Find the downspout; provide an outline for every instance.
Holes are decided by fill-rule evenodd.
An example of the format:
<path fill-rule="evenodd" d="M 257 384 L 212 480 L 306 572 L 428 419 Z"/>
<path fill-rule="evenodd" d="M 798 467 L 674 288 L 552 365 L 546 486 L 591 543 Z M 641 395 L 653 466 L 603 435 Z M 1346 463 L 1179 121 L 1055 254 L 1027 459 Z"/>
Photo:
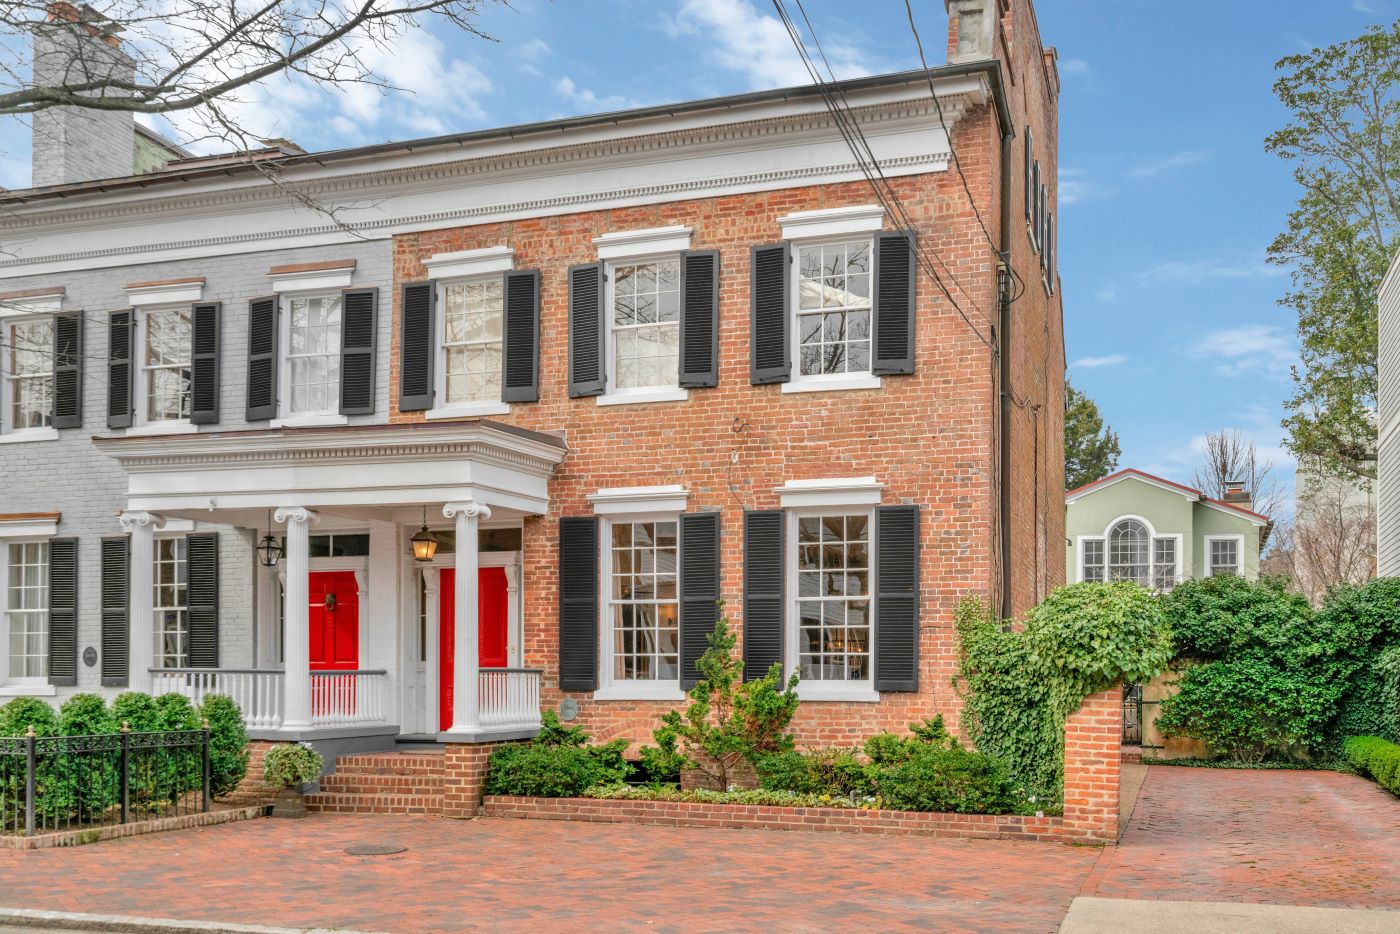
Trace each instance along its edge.
<path fill-rule="evenodd" d="M 1012 252 L 1012 165 L 1014 128 L 1009 127 L 1009 112 L 1001 122 L 1001 254 L 997 280 L 999 317 L 996 345 L 999 360 L 1000 424 L 997 434 L 1000 451 L 997 479 L 999 507 L 1001 619 L 1010 620 L 1013 614 L 1011 579 L 1011 498 L 1010 485 L 1007 481 L 1011 471 L 1010 423 L 1012 411 L 1011 380 L 1011 357 L 1009 351 L 1011 308 L 1011 289 L 1010 285 Z M 1005 108 L 1005 97 L 998 94 L 998 104 Z M 1000 73 L 999 68 L 994 74 L 999 86 Z"/>

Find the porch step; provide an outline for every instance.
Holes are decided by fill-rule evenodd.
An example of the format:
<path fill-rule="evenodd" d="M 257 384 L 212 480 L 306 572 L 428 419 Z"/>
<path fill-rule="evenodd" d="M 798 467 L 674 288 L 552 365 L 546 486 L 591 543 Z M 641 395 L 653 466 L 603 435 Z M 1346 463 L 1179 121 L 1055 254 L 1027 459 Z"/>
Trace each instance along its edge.
<path fill-rule="evenodd" d="M 443 810 L 444 756 L 440 750 L 407 752 L 401 751 L 350 754 L 337 757 L 334 773 L 321 779 L 320 791 L 305 798 L 308 810 L 325 813 L 436 814 Z"/>
<path fill-rule="evenodd" d="M 1120 758 L 1122 763 L 1133 764 L 1137 764 L 1142 762 L 1142 750 L 1141 746 L 1133 745 L 1123 745 L 1121 748 Z"/>

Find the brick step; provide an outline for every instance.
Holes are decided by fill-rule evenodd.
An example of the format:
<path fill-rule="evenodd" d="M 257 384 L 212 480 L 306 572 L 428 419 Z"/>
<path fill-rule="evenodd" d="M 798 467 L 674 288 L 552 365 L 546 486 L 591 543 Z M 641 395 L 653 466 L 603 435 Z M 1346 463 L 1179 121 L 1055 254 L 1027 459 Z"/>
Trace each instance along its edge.
<path fill-rule="evenodd" d="M 440 775 L 388 775 L 366 774 L 338 774 L 321 778 L 320 787 L 322 793 L 355 794 L 441 794 L 444 778 Z"/>
<path fill-rule="evenodd" d="M 335 774 L 378 775 L 442 775 L 445 768 L 444 756 L 432 754 L 364 754 L 337 757 Z"/>
<path fill-rule="evenodd" d="M 306 796 L 305 800 L 308 811 L 327 813 L 435 814 L 440 814 L 443 809 L 443 794 L 352 794 L 323 792 Z"/>

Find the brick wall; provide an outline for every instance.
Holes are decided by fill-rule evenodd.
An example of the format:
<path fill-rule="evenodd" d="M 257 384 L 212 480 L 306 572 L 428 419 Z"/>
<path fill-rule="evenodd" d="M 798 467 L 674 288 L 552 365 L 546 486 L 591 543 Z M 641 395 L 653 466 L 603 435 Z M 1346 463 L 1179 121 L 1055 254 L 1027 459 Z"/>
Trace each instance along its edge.
<path fill-rule="evenodd" d="M 457 818 L 471 818 L 477 816 L 482 800 L 491 752 L 505 743 L 480 743 L 476 744 L 447 744 L 444 755 L 443 816 Z"/>
<path fill-rule="evenodd" d="M 1064 773 L 1064 832 L 1067 839 L 1089 842 L 1114 842 L 1118 836 L 1122 722 L 1122 687 L 1115 687 L 1084 699 L 1078 711 L 1067 718 L 1065 729 Z"/>

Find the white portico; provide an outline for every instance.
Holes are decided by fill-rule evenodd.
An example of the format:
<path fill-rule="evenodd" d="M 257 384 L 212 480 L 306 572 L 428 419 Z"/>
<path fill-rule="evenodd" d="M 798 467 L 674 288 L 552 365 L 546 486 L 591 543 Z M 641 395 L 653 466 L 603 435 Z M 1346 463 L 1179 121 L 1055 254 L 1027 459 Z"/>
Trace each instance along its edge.
<path fill-rule="evenodd" d="M 483 420 L 420 424 L 214 432 L 188 435 L 96 439 L 96 445 L 119 462 L 128 476 L 127 505 L 120 522 L 130 536 L 130 686 L 156 693 L 227 693 L 238 702 L 253 735 L 307 738 L 405 733 L 459 742 L 530 735 L 538 728 L 540 672 L 524 668 L 519 569 L 523 521 L 548 512 L 548 478 L 567 452 L 562 438 Z M 220 568 L 227 594 L 231 575 L 245 613 L 227 613 L 220 626 L 253 624 L 249 639 L 227 641 L 250 645 L 237 666 L 179 667 L 163 665 L 151 598 L 157 539 L 166 526 L 189 529 L 195 525 L 227 531 L 247 544 Z M 275 568 L 255 559 L 252 543 L 270 535 L 283 550 Z M 437 554 L 415 557 L 409 538 L 429 526 Z"/>

